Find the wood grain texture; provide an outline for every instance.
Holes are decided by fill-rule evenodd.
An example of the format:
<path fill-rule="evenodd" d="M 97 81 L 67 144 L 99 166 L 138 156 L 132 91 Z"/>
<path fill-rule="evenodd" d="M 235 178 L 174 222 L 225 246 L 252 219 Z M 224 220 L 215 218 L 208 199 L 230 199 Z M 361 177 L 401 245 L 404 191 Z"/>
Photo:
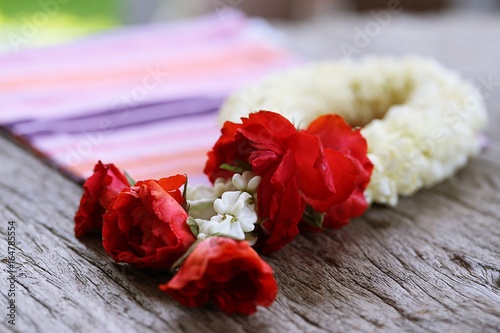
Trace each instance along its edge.
<path fill-rule="evenodd" d="M 276 303 L 269 308 L 262 308 L 254 316 L 226 316 L 210 307 L 195 309 L 184 308 L 159 291 L 156 286 L 166 277 L 115 263 L 105 255 L 98 239 L 76 240 L 73 235 L 73 218 L 81 193 L 80 187 L 4 137 L 0 137 L 0 248 L 2 272 L 0 282 L 1 306 L 0 332 L 352 332 L 500 332 L 500 132 L 500 86 L 496 86 L 486 100 L 491 118 L 487 133 L 491 143 L 487 151 L 474 159 L 454 177 L 433 188 L 401 200 L 397 208 L 373 207 L 363 216 L 341 230 L 299 236 L 292 244 L 265 259 L 274 267 L 280 290 Z M 498 18 L 448 15 L 435 22 L 427 18 L 397 17 L 361 52 L 396 53 L 416 52 L 433 55 L 449 67 L 455 68 L 480 85 L 480 78 L 492 75 L 495 82 L 500 81 L 499 65 L 500 47 L 497 42 L 500 26 Z M 335 20 L 324 18 L 296 25 L 277 25 L 295 39 L 291 46 L 312 57 L 340 56 L 337 44 L 352 38 L 356 26 L 364 27 L 371 17 L 342 19 L 347 28 Z M 7 275 L 6 270 L 7 222 L 16 221 L 16 259 L 20 264 L 17 272 L 16 327 L 7 324 Z M 439 40 L 432 35 L 439 32 Z"/>

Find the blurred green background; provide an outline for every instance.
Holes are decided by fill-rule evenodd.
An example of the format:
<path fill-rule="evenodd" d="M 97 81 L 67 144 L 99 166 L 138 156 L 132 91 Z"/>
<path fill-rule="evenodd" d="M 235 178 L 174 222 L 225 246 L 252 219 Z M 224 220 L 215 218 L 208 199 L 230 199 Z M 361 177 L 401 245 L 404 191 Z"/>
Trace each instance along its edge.
<path fill-rule="evenodd" d="M 20 49 L 63 42 L 123 25 L 150 23 L 200 15 L 209 12 L 221 13 L 228 9 L 241 11 L 251 16 L 260 16 L 268 18 L 292 20 L 303 19 L 328 14 L 338 14 L 366 12 L 374 8 L 385 8 L 391 0 L 239 0 L 0 0 L 0 52 L 18 51 Z M 447 10 L 460 10 L 468 13 L 479 10 L 493 12 L 499 12 L 500 0 L 417 0 L 400 0 L 408 10 L 417 10 L 421 12 L 441 13 Z"/>
<path fill-rule="evenodd" d="M 81 17 L 89 17 L 98 16 L 115 18 L 117 19 L 119 0 L 71 0 L 55 1 L 25 0 L 16 1 L 10 0 L 0 0 L 0 9 L 6 17 L 13 17 L 25 15 L 39 11 L 44 3 L 48 6 L 51 2 L 59 5 L 61 11 Z"/>
<path fill-rule="evenodd" d="M 24 0 L 20 1 L 0 0 L 0 50 L 4 51 L 15 50 L 37 46 L 58 43 L 62 42 L 100 31 L 118 26 L 123 22 L 120 6 L 124 1 L 114 0 Z"/>

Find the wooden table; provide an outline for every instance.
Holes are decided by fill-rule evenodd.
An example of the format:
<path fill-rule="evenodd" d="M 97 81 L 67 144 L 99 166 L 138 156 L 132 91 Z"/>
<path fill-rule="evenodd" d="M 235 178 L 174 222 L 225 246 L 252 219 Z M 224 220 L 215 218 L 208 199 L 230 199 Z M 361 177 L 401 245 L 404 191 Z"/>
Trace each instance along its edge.
<path fill-rule="evenodd" d="M 227 316 L 211 308 L 189 309 L 180 306 L 157 289 L 157 283 L 165 281 L 164 277 L 114 263 L 104 252 L 98 240 L 77 240 L 73 235 L 73 217 L 82 189 L 6 137 L 0 137 L 0 222 L 2 266 L 1 287 L 1 331 L 32 332 L 287 332 L 500 332 L 500 326 L 500 73 L 500 18 L 492 15 L 466 15 L 450 13 L 440 17 L 413 17 L 393 13 L 390 22 L 359 52 L 397 54 L 416 53 L 434 56 L 448 67 L 456 69 L 487 93 L 486 102 L 491 117 L 487 131 L 490 143 L 486 152 L 475 158 L 453 178 L 433 188 L 401 200 L 397 208 L 373 207 L 363 216 L 341 230 L 300 236 L 284 250 L 265 258 L 274 268 L 280 289 L 277 301 L 269 308 L 262 308 L 254 316 Z M 369 14 L 363 17 L 322 17 L 302 23 L 277 24 L 292 48 L 311 58 L 342 57 L 340 42 L 352 43 L 357 31 L 376 19 Z M 19 265 L 16 272 L 16 326 L 8 325 L 7 229 L 9 220 L 15 222 L 15 258 Z"/>

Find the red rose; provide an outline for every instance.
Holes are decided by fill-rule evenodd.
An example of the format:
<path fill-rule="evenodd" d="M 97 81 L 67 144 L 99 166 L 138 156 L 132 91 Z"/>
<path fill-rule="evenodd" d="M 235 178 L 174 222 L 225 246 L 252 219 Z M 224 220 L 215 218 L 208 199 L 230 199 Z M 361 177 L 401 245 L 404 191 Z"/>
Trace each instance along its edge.
<path fill-rule="evenodd" d="M 174 262 L 184 254 L 191 245 L 195 242 L 195 238 L 186 222 L 188 215 L 182 206 L 184 203 L 184 199 L 179 189 L 186 181 L 186 176 L 178 175 L 172 177 L 160 179 L 159 181 L 152 180 L 140 181 L 133 186 L 122 190 L 116 197 L 104 216 L 103 231 L 103 245 L 105 250 L 115 261 L 129 263 L 141 268 L 148 268 L 160 270 L 168 270 Z"/>
<path fill-rule="evenodd" d="M 201 306 L 209 302 L 214 304 L 227 314 L 238 313 L 249 315 L 256 312 L 256 306 L 270 306 L 276 297 L 277 291 L 277 285 L 271 267 L 259 257 L 246 241 L 238 241 L 230 238 L 220 237 L 211 237 L 199 243 L 185 261 L 176 275 L 164 285 L 160 285 L 160 289 L 165 292 L 185 306 Z"/>
<path fill-rule="evenodd" d="M 292 240 L 299 232 L 298 225 L 307 206 L 320 213 L 324 213 L 347 200 L 356 188 L 359 171 L 357 163 L 347 154 L 332 146 L 324 146 L 320 137 L 311 132 L 299 131 L 285 118 L 279 114 L 267 111 L 260 111 L 242 119 L 242 124 L 226 122 L 222 130 L 222 135 L 211 151 L 204 171 L 213 182 L 218 177 L 229 178 L 233 173 L 221 168 L 224 164 L 236 167 L 248 165 L 254 173 L 263 178 L 257 190 L 258 216 L 264 220 L 262 227 L 265 242 L 261 241 L 262 251 L 268 253 L 278 250 Z"/>
<path fill-rule="evenodd" d="M 97 231 L 101 232 L 102 228 L 102 217 L 113 198 L 124 188 L 129 187 L 130 185 L 125 174 L 118 169 L 114 164 L 104 164 L 100 161 L 94 166 L 94 173 L 87 179 L 83 185 L 84 192 L 81 198 L 79 207 L 74 217 L 75 225 L 75 236 L 80 237 L 92 231 Z"/>
<path fill-rule="evenodd" d="M 326 115 L 318 118 L 309 125 L 305 132 L 319 137 L 324 147 L 333 149 L 343 154 L 352 160 L 356 165 L 358 170 L 358 174 L 355 182 L 356 186 L 353 192 L 348 199 L 341 203 L 330 207 L 327 211 L 322 227 L 326 227 L 333 228 L 342 226 L 348 223 L 350 218 L 361 216 L 367 209 L 368 205 L 364 196 L 364 192 L 369 183 L 371 175 L 373 169 L 373 165 L 367 156 L 367 145 L 366 141 L 361 134 L 359 129 L 353 130 L 339 115 Z"/>

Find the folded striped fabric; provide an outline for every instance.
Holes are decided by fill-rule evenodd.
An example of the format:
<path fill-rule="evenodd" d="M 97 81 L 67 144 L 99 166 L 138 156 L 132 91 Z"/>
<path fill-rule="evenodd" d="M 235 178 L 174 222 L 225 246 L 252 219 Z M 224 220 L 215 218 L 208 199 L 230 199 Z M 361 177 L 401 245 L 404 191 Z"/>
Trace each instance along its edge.
<path fill-rule="evenodd" d="M 10 132 L 24 141 L 63 171 L 81 180 L 91 174 L 94 165 L 99 159 L 106 163 L 112 162 L 126 170 L 135 179 L 158 178 L 178 173 L 187 173 L 191 183 L 204 183 L 206 179 L 202 172 L 206 159 L 206 154 L 218 137 L 220 125 L 216 123 L 216 113 L 224 99 L 233 89 L 256 80 L 271 71 L 287 67 L 298 61 L 292 54 L 272 41 L 272 29 L 259 21 L 236 14 L 221 19 L 216 14 L 178 22 L 124 28 L 63 45 L 0 55 L 0 124 Z"/>

